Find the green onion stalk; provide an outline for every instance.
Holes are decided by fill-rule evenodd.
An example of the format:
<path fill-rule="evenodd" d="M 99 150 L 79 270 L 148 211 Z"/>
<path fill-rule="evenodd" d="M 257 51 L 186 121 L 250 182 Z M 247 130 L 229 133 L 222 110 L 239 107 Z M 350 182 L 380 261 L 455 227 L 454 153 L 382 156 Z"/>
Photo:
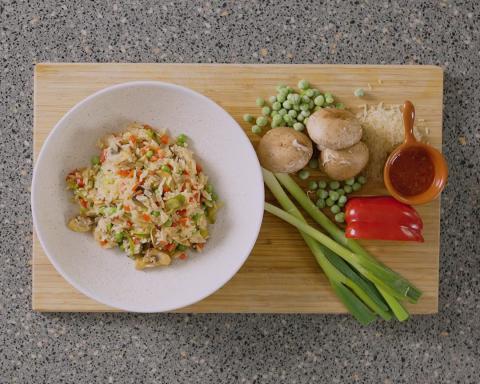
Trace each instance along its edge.
<path fill-rule="evenodd" d="M 323 270 L 336 294 L 350 312 L 361 324 L 365 325 L 371 323 L 375 318 L 377 314 L 387 321 L 392 317 L 389 308 L 378 291 L 373 284 L 360 276 L 345 262 L 333 252 L 304 232 L 300 231 L 301 235 L 312 252 L 317 262 Z M 300 212 L 287 195 L 278 181 L 272 173 L 264 169 L 262 170 L 265 183 L 288 214 L 296 218 L 301 222 L 305 224 L 307 223 Z"/>
<path fill-rule="evenodd" d="M 347 238 L 344 232 L 339 228 L 322 212 L 315 205 L 289 175 L 277 173 L 275 176 L 279 181 L 295 199 L 324 230 L 337 242 L 344 248 L 348 248 L 355 256 L 353 256 L 360 265 L 364 267 L 374 283 L 382 286 L 383 291 L 399 299 L 406 299 L 415 304 L 421 296 L 421 291 L 400 275 L 389 268 L 377 260 L 371 255 L 355 240 Z"/>
<path fill-rule="evenodd" d="M 347 292 L 354 293 L 372 310 L 385 319 L 390 319 L 392 311 L 398 320 L 402 321 L 408 318 L 408 313 L 398 300 L 408 299 L 412 302 L 416 302 L 422 293 L 401 276 L 376 260 L 354 240 L 346 238 L 343 232 L 322 213 L 311 201 L 297 184 L 287 174 L 273 174 L 267 170 L 263 170 L 264 181 L 285 210 L 266 203 L 265 210 L 290 223 L 299 230 L 315 256 L 317 261 L 325 272 L 335 292 L 350 311 L 358 319 L 352 309 L 359 309 L 352 304 L 357 302 L 350 299 L 349 305 L 345 304 Z M 300 204 L 325 230 L 332 238 L 308 225 L 298 210 L 286 194 L 280 183 L 285 187 Z M 361 314 L 365 317 L 364 310 Z M 373 307 L 371 301 L 375 302 Z"/>

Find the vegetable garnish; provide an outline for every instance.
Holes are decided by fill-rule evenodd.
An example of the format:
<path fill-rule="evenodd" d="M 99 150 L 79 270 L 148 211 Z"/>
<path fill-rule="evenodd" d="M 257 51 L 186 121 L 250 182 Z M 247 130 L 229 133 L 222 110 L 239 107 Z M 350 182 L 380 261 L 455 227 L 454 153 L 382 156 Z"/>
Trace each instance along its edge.
<path fill-rule="evenodd" d="M 322 213 L 295 182 L 287 174 L 275 174 L 263 169 L 264 181 L 284 209 L 265 203 L 265 210 L 288 222 L 298 229 L 320 265 L 337 295 L 354 317 L 362 324 L 368 324 L 378 315 L 387 320 L 391 318 L 392 313 L 400 322 L 408 318 L 408 313 L 400 303 L 400 299 L 416 303 L 420 297 L 422 293 L 404 278 L 381 263 L 374 258 L 354 240 L 347 238 L 343 232 Z M 314 220 L 321 225 L 328 235 L 323 233 L 308 225 L 297 208 L 289 198 L 283 189 L 282 184 Z"/>
<path fill-rule="evenodd" d="M 389 196 L 380 196 L 376 197 L 362 197 L 352 198 L 346 205 L 345 217 L 347 224 L 345 235 L 349 238 L 387 240 L 412 241 L 423 242 L 424 240 L 421 231 L 423 227 L 423 223 L 420 217 L 414 208 L 406 204 L 404 204 Z"/>
<path fill-rule="evenodd" d="M 208 224 L 213 223 L 219 206 L 218 197 L 203 170 L 193 157 L 193 152 L 188 149 L 187 135 L 181 134 L 175 138 L 171 138 L 166 134 L 154 131 L 151 127 L 134 123 L 123 133 L 109 135 L 101 141 L 102 154 L 91 158 L 91 167 L 73 171 L 66 177 L 67 187 L 73 192 L 74 200 L 81 206 L 80 214 L 69 221 L 68 228 L 78 232 L 93 231 L 94 238 L 105 248 L 119 247 L 130 257 L 135 259 L 135 266 L 140 269 L 150 267 L 170 265 L 172 259 L 179 258 L 190 248 L 200 251 L 209 237 Z"/>

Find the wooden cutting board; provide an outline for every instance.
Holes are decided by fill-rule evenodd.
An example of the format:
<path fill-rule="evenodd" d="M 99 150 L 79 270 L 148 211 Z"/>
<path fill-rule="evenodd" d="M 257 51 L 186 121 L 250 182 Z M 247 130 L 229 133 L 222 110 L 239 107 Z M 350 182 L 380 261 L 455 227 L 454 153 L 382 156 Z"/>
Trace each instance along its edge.
<path fill-rule="evenodd" d="M 241 125 L 255 145 L 259 138 L 251 133 L 249 125 L 242 121 L 243 113 L 259 114 L 255 101 L 257 96 L 267 97 L 273 93 L 276 85 L 282 83 L 294 85 L 303 77 L 323 91 L 330 91 L 350 108 L 355 109 L 366 103 L 400 104 L 408 98 L 416 105 L 417 119 L 423 119 L 430 132 L 428 141 L 440 149 L 442 137 L 442 113 L 443 73 L 441 68 L 430 66 L 312 65 L 135 64 L 36 64 L 34 91 L 34 152 L 36 157 L 45 139 L 58 120 L 75 104 L 94 92 L 114 84 L 137 80 L 160 80 L 189 87 L 208 96 L 229 112 Z M 231 281 L 213 295 L 196 304 L 181 310 L 181 312 L 252 312 L 275 313 L 345 313 L 345 309 L 332 292 L 324 276 L 298 233 L 291 227 L 266 213 L 259 237 L 249 259 Z M 440 205 L 438 200 L 417 208 L 424 221 L 424 236 L 426 241 L 422 244 L 372 241 L 363 243 L 374 255 L 417 285 L 425 293 L 417 305 L 407 305 L 412 313 L 425 314 L 438 312 L 439 242 Z M 113 309 L 92 300 L 77 291 L 61 277 L 50 263 L 34 234 L 32 304 L 34 311 L 113 311 Z M 361 99 L 353 97 L 353 89 L 361 87 L 367 90 L 367 96 Z M 367 185 L 363 192 L 383 190 L 380 185 Z"/>

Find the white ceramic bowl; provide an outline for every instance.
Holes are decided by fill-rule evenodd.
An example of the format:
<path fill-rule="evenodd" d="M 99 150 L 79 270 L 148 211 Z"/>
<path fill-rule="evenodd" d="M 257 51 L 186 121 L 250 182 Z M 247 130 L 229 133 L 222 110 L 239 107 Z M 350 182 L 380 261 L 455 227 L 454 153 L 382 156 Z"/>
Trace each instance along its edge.
<path fill-rule="evenodd" d="M 189 89 L 171 84 L 151 81 L 125 83 L 107 88 L 88 97 L 71 109 L 56 125 L 46 140 L 40 153 L 34 170 L 32 186 L 32 208 L 34 224 L 40 241 L 48 257 L 57 270 L 67 281 L 84 294 L 104 304 L 127 311 L 148 312 L 170 311 L 192 304 L 210 295 L 230 280 L 246 260 L 258 235 L 263 215 L 264 188 L 259 163 L 253 148 L 243 131 L 230 115 L 210 99 Z M 190 139 L 189 143 L 225 205 L 219 212 L 217 222 L 212 226 L 211 236 L 202 254 L 193 252 L 187 261 L 178 261 L 169 267 L 142 271 L 135 270 L 133 261 L 120 251 L 102 249 L 95 241 L 91 233 L 75 233 L 66 228 L 66 221 L 79 210 L 70 200 L 70 193 L 65 188 L 65 177 L 71 169 L 88 165 L 91 156 L 98 153 L 96 141 L 109 132 L 122 131 L 133 121 L 149 124 L 155 128 L 166 128 L 171 135 L 186 134 Z"/>

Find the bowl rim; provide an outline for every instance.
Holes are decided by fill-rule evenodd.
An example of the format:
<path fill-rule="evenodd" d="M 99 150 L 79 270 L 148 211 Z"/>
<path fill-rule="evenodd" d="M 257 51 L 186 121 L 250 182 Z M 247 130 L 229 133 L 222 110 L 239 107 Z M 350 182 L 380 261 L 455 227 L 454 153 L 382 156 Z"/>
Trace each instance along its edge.
<path fill-rule="evenodd" d="M 89 298 L 106 306 L 124 311 L 138 313 L 156 313 L 174 311 L 194 304 L 210 296 L 221 288 L 234 277 L 249 257 L 259 235 L 263 217 L 264 192 L 263 183 L 263 178 L 259 161 L 253 146 L 245 132 L 238 123 L 224 108 L 208 97 L 187 87 L 167 82 L 151 80 L 125 82 L 105 87 L 93 93 L 81 100 L 68 110 L 55 125 L 45 139 L 35 161 L 32 176 L 30 200 L 33 224 L 33 229 L 42 248 L 47 257 L 56 270 L 70 285 Z M 106 93 L 116 90 L 137 86 L 154 86 L 173 89 L 190 94 L 212 104 L 218 111 L 226 116 L 241 133 L 241 137 L 245 140 L 246 146 L 255 160 L 256 166 L 254 172 L 259 186 L 258 201 L 259 208 L 253 224 L 255 234 L 247 246 L 247 251 L 229 275 L 222 278 L 216 287 L 192 300 L 188 300 L 179 306 L 160 307 L 149 306 L 147 310 L 132 309 L 126 306 L 114 305 L 96 297 L 93 292 L 76 283 L 63 269 L 53 256 L 43 237 L 36 211 L 35 197 L 38 189 L 38 168 L 46 154 L 49 143 L 53 137 L 61 132 L 61 127 L 71 114 L 92 100 Z"/>

